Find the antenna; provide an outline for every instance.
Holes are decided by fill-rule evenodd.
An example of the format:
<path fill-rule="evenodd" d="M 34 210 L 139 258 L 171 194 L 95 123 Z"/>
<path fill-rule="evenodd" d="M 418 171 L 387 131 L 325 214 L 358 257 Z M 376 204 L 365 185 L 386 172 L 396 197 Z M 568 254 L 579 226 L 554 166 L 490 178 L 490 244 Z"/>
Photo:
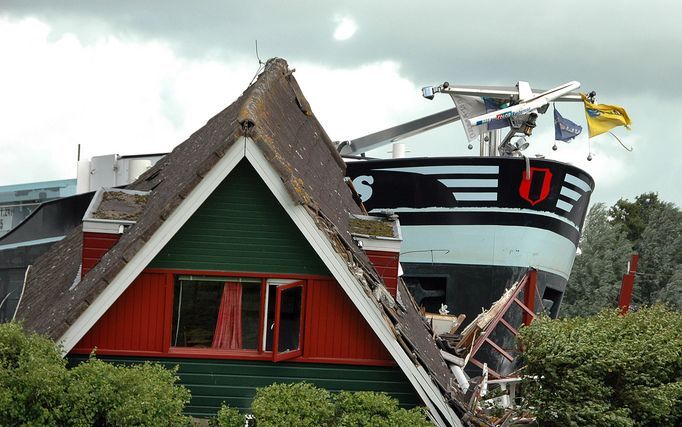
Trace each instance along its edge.
<path fill-rule="evenodd" d="M 256 57 L 258 61 L 259 65 L 264 65 L 263 61 L 260 58 L 258 50 L 258 42 L 256 38 L 255 43 L 255 49 Z"/>
<path fill-rule="evenodd" d="M 258 66 L 257 70 L 249 84 L 250 86 L 254 82 L 264 67 L 265 64 L 260 58 L 258 50 L 258 42 L 256 38 L 255 43 L 255 50 L 256 58 L 258 62 Z"/>

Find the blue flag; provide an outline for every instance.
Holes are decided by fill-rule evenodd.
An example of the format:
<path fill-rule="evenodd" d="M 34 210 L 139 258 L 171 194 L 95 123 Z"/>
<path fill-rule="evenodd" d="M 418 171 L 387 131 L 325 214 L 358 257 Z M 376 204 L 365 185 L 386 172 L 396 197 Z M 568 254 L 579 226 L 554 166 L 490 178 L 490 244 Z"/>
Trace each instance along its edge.
<path fill-rule="evenodd" d="M 563 117 L 558 111 L 555 106 L 554 108 L 555 139 L 561 141 L 568 142 L 580 134 L 582 130 L 581 126 Z"/>
<path fill-rule="evenodd" d="M 487 125 L 487 130 L 490 131 L 504 128 L 510 126 L 510 122 L 509 119 L 491 120 Z M 502 108 L 500 101 L 487 97 L 483 97 L 483 99 L 487 113 L 498 110 Z"/>

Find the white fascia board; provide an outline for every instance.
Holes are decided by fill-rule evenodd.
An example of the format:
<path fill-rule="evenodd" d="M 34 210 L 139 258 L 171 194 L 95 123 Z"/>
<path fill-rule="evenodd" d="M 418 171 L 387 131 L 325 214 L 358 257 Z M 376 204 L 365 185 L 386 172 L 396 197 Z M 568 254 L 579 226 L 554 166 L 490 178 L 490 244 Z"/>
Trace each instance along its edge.
<path fill-rule="evenodd" d="M 362 249 L 366 251 L 380 251 L 387 252 L 400 253 L 401 245 L 401 241 L 396 239 L 379 239 L 372 237 L 364 237 L 360 235 L 357 235 L 353 237 L 356 240 L 362 242 Z"/>
<path fill-rule="evenodd" d="M 82 220 L 83 227 L 81 231 L 86 232 L 104 234 L 122 234 L 123 230 L 126 225 L 135 224 L 131 221 L 122 222 L 108 221 L 94 221 L 90 219 Z"/>
<path fill-rule="evenodd" d="M 211 169 L 190 193 L 161 225 L 147 242 L 122 269 L 111 282 L 69 328 L 58 341 L 62 346 L 62 352 L 65 356 L 94 325 L 101 317 L 165 246 L 168 242 L 228 175 L 245 155 L 245 138 L 240 138 Z"/>
<path fill-rule="evenodd" d="M 416 366 L 402 348 L 389 328 L 379 307 L 364 290 L 363 286 L 349 269 L 346 262 L 334 249 L 327 235 L 319 229 L 305 207 L 293 201 L 277 173 L 260 151 L 253 141 L 246 139 L 246 157 L 293 221 L 297 226 L 368 323 L 405 374 L 423 401 L 427 404 L 430 413 L 438 425 L 461 427 L 461 421 L 445 401 L 439 389 L 428 376 Z M 442 420 L 441 415 L 447 417 L 447 423 Z"/>

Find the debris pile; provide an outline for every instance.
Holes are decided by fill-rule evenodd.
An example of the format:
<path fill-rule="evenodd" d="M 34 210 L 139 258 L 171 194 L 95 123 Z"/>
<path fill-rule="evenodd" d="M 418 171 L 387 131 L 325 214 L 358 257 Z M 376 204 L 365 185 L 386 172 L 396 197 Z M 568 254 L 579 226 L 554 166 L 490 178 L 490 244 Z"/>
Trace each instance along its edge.
<path fill-rule="evenodd" d="M 516 365 L 518 361 L 515 337 L 521 325 L 530 323 L 534 317 L 535 271 L 532 270 L 503 294 L 489 309 L 482 312 L 460 332 L 457 332 L 464 321 L 464 315 L 451 315 L 447 313 L 447 307 L 443 306 L 438 314 L 421 312 L 432 333 L 441 355 L 455 379 L 453 386 L 459 402 L 465 413 L 461 420 L 476 426 L 500 426 L 530 424 L 535 422 L 534 417 L 517 406 L 516 390 L 522 379 Z M 519 298 L 523 295 L 523 301 Z"/>

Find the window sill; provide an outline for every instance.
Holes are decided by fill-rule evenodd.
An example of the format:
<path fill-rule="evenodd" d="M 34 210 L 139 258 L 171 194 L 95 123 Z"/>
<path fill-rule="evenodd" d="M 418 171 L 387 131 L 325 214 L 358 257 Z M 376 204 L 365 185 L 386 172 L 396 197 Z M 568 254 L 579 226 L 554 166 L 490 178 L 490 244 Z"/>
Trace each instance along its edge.
<path fill-rule="evenodd" d="M 168 349 L 168 351 L 142 351 L 128 350 L 96 349 L 96 356 L 103 356 L 146 357 L 155 359 L 175 357 L 193 359 L 249 360 L 268 361 L 272 361 L 272 352 L 259 353 L 254 350 L 219 350 L 207 348 L 190 348 L 177 347 Z M 299 363 L 313 363 L 368 366 L 397 366 L 395 362 L 388 360 L 362 359 L 352 359 L 328 357 L 310 357 L 300 356 L 290 360 Z M 93 348 L 75 348 L 68 354 L 79 355 L 88 355 L 92 352 Z"/>
<path fill-rule="evenodd" d="M 256 350 L 225 350 L 210 348 L 173 347 L 168 348 L 168 354 L 174 356 L 182 356 L 202 358 L 231 359 L 267 360 L 272 360 L 272 352 L 266 352 L 260 353 Z"/>

